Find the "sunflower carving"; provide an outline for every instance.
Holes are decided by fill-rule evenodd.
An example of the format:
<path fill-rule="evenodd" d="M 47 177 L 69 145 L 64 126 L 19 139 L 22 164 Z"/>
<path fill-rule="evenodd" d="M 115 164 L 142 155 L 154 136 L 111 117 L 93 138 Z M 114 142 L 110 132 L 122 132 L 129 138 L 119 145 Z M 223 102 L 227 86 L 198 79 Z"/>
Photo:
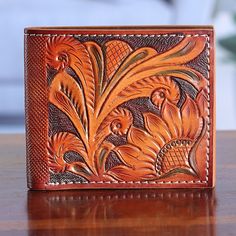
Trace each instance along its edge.
<path fill-rule="evenodd" d="M 202 175 L 199 171 L 196 153 L 204 145 L 202 141 L 206 135 L 207 111 L 207 103 L 208 95 L 205 89 L 208 80 L 199 72 L 186 64 L 199 56 L 205 48 L 206 40 L 204 36 L 183 38 L 178 44 L 171 49 L 161 54 L 151 47 L 142 47 L 134 50 L 126 41 L 118 40 L 111 40 L 100 45 L 94 41 L 81 42 L 77 39 L 72 37 L 55 36 L 49 38 L 47 42 L 46 62 L 48 71 L 52 70 L 56 71 L 49 82 L 49 102 L 68 118 L 74 128 L 75 132 L 71 132 L 67 130 L 49 133 L 48 143 L 49 167 L 51 173 L 70 173 L 81 178 L 85 181 L 156 181 L 173 176 L 186 175 L 193 179 L 200 179 Z M 68 162 L 66 155 L 73 153 L 77 155 L 73 160 Z M 183 89 L 183 84 L 197 92 L 194 94 Z"/>

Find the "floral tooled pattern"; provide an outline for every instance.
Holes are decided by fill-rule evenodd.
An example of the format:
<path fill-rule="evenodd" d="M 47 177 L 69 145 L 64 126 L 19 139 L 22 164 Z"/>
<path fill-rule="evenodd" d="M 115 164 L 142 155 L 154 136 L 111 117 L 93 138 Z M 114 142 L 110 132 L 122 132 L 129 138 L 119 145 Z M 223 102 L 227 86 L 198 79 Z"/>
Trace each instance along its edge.
<path fill-rule="evenodd" d="M 48 144 L 49 168 L 52 173 L 62 173 L 69 172 L 81 177 L 88 181 L 151 181 L 181 175 L 186 175 L 190 178 L 201 179 L 196 153 L 199 149 L 205 136 L 207 117 L 207 93 L 205 89 L 207 81 L 202 74 L 186 65 L 190 61 L 197 57 L 205 49 L 206 41 L 205 36 L 193 37 L 187 37 L 170 50 L 159 55 L 152 47 L 144 47 L 134 50 L 126 42 L 118 40 L 111 40 L 102 46 L 90 41 L 83 43 L 76 39 L 58 36 L 48 38 L 46 58 L 48 68 L 53 68 L 57 71 L 49 86 L 49 101 L 68 117 L 79 135 L 64 131 L 49 137 Z M 143 127 L 135 125 L 135 111 L 127 109 L 123 104 L 141 98 L 148 98 L 157 112 L 142 112 Z M 108 59 L 106 53 L 111 53 L 113 44 L 125 50 L 122 56 L 117 56 L 114 60 Z M 180 80 L 197 90 L 197 97 L 183 90 L 179 82 Z M 72 151 L 78 154 L 81 158 L 76 161 L 66 162 L 65 154 Z M 113 155 L 120 161 L 108 167 L 107 162 Z M 123 143 L 118 145 L 111 142 L 110 135 L 115 139 L 122 137 Z M 106 71 L 113 67 L 113 71 Z M 105 75 L 109 74 L 109 78 Z"/>

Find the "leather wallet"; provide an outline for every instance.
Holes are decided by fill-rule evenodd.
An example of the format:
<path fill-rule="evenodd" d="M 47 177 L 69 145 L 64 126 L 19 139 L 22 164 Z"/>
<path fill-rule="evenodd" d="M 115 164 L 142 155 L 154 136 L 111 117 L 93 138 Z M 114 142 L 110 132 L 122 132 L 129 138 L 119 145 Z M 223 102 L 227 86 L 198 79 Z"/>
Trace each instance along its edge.
<path fill-rule="evenodd" d="M 214 68 L 214 32 L 211 26 L 185 26 L 173 27 L 143 26 L 139 27 L 39 27 L 25 29 L 25 86 L 26 130 L 27 180 L 29 189 L 48 189 L 121 188 L 210 188 L 215 186 L 215 91 Z"/>

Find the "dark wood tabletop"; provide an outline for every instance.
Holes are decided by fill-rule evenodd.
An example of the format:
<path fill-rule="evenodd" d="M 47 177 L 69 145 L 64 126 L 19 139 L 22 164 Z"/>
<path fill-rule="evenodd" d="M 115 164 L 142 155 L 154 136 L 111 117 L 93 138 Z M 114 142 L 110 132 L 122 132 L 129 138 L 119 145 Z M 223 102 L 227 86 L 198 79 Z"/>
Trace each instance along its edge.
<path fill-rule="evenodd" d="M 28 191 L 26 186 L 25 153 L 25 143 L 23 135 L 0 135 L 0 235 L 175 235 L 236 235 L 236 132 L 217 132 L 217 180 L 215 189 L 163 190 L 102 190 L 44 191 Z"/>

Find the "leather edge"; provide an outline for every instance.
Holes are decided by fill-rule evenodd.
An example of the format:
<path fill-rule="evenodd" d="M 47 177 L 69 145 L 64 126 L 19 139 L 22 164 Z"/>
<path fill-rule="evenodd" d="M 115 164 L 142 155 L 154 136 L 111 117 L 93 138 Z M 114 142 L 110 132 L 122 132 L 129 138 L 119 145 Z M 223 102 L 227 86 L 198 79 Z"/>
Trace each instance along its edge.
<path fill-rule="evenodd" d="M 211 157 L 209 170 L 210 172 L 209 176 L 210 176 L 208 183 L 209 187 L 214 188 L 216 184 L 216 95 L 215 97 L 216 91 L 216 84 L 215 73 L 216 75 L 215 68 L 215 35 L 214 28 L 213 30 L 209 32 L 210 36 L 210 56 L 209 54 L 210 60 L 210 82 L 209 80 L 210 86 L 210 95 L 211 93 L 210 102 L 210 113 L 211 121 L 210 119 L 211 124 L 210 137 L 211 135 L 210 142 L 210 159 Z"/>
<path fill-rule="evenodd" d="M 33 39 L 25 35 L 24 40 L 24 65 L 25 101 L 25 125 L 26 139 L 25 137 L 26 145 L 26 158 L 27 180 L 27 187 L 30 189 L 34 188 L 43 189 L 43 185 L 47 184 L 49 177 L 48 173 L 47 152 L 46 147 L 47 149 L 48 117 L 47 91 L 46 70 L 42 70 L 44 67 L 44 61 L 46 37 L 44 37 L 45 43 L 41 42 L 41 44 Z"/>

